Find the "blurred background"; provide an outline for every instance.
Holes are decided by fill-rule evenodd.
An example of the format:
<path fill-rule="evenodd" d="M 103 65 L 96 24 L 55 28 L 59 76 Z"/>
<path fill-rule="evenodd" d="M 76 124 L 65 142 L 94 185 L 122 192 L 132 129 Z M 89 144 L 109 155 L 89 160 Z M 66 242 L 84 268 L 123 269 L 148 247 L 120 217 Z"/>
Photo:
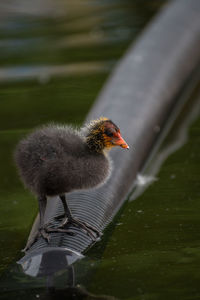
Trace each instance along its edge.
<path fill-rule="evenodd" d="M 146 1 L 118 0 L 111 1 L 95 0 L 46 0 L 30 1 L 22 0 L 10 1 L 6 0 L 0 2 L 0 152 L 1 167 L 0 172 L 0 238 L 2 245 L 0 259 L 0 269 L 4 269 L 20 249 L 22 249 L 37 211 L 37 203 L 34 198 L 29 192 L 24 190 L 18 179 L 14 165 L 12 154 L 17 141 L 35 126 L 50 122 L 72 123 L 76 125 L 82 124 L 86 115 L 104 83 L 117 62 L 124 53 L 129 45 L 133 41 L 164 2 L 163 0 Z"/>
<path fill-rule="evenodd" d="M 109 75 L 130 44 L 135 41 L 153 17 L 168 0 L 37 0 L 33 1 L 21 0 L 1 0 L 0 5 L 0 242 L 1 299 L 21 299 L 28 296 L 23 293 L 24 286 L 12 286 L 10 268 L 22 255 L 20 251 L 24 246 L 37 211 L 37 202 L 31 194 L 24 189 L 17 175 L 13 160 L 13 151 L 17 142 L 34 127 L 50 122 L 71 123 L 75 125 L 81 125 L 86 115 Z M 200 295 L 198 284 L 200 278 L 195 267 L 200 261 L 199 248 L 193 248 L 197 243 L 197 232 L 200 225 L 196 213 L 200 206 L 198 200 L 200 193 L 198 164 L 200 159 L 198 143 L 200 134 L 200 119 L 190 126 L 190 135 L 185 145 L 167 159 L 158 176 L 148 190 L 136 200 L 127 204 L 121 217 L 114 221 L 117 233 L 112 233 L 112 225 L 107 232 L 103 241 L 89 252 L 89 259 L 82 263 L 86 269 L 99 265 L 95 277 L 86 277 L 82 284 L 94 294 L 103 294 L 126 299 L 166 299 L 170 295 L 171 299 L 199 299 Z M 37 292 L 33 287 L 36 283 L 22 276 L 21 283 L 26 283 L 31 299 L 40 298 L 43 291 L 42 284 L 37 282 Z M 165 150 L 176 136 L 176 129 L 163 146 Z M 102 250 L 108 237 L 110 238 L 105 252 Z M 165 297 L 157 298 L 156 294 L 163 293 L 163 288 Z M 192 203 L 194 208 L 188 212 L 188 204 Z M 191 274 L 195 274 L 195 279 L 187 281 Z M 186 281 L 190 287 L 186 292 Z M 199 89 L 192 98 L 196 99 Z M 179 283 L 173 290 L 174 282 Z M 87 299 L 95 299 L 90 294 Z M 98 252 L 102 255 L 100 260 Z"/>

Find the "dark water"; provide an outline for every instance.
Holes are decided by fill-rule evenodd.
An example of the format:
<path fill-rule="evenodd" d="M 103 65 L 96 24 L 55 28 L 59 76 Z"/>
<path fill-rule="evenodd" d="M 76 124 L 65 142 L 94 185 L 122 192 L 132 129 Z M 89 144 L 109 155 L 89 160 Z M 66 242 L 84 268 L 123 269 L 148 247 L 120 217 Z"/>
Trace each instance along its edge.
<path fill-rule="evenodd" d="M 56 289 L 47 291 L 44 287 L 46 284 L 44 279 L 34 279 L 22 274 L 16 265 L 11 266 L 3 275 L 0 285 L 2 292 L 2 299 L 27 299 L 27 295 L 32 299 L 140 299 L 175 299 L 200 299 L 200 289 L 199 285 L 200 277 L 199 269 L 200 265 L 200 238 L 199 234 L 200 222 L 199 216 L 200 204 L 200 171 L 199 167 L 200 161 L 199 145 L 200 141 L 200 84 L 185 105 L 170 131 L 138 180 L 138 185 L 133 191 L 124 207 L 106 231 L 101 242 L 97 243 L 92 249 L 87 252 L 87 256 L 74 266 L 74 276 L 70 275 L 69 271 L 58 273 L 54 281 Z M 74 280 L 74 287 L 69 287 L 70 281 Z"/>
<path fill-rule="evenodd" d="M 86 258 L 75 266 L 75 283 L 81 285 L 71 288 L 67 288 L 70 279 L 68 272 L 58 274 L 55 281 L 56 291 L 47 292 L 45 280 L 31 278 L 22 274 L 14 262 L 21 256 L 20 251 L 24 245 L 37 211 L 37 202 L 29 192 L 24 190 L 17 176 L 12 159 L 12 152 L 17 141 L 34 126 L 51 121 L 79 124 L 80 125 L 107 77 L 132 40 L 138 35 L 156 11 L 160 8 L 164 1 L 77 1 L 66 3 L 59 1 L 37 1 L 33 4 L 17 0 L 11 4 L 6 1 L 0 3 L 0 86 L 0 158 L 1 162 L 0 203 L 0 266 L 1 270 L 0 293 L 1 299 L 77 299 L 166 299 L 200 299 L 200 232 L 200 220 L 199 216 L 200 204 L 200 155 L 199 151 L 200 137 L 200 121 L 199 112 L 200 88 L 197 88 L 145 172 L 139 179 L 137 188 L 132 194 L 120 213 L 105 233 L 102 241 L 89 251 Z M 151 182 L 150 186 L 141 185 L 147 181 Z"/>
<path fill-rule="evenodd" d="M 0 146 L 0 232 L 1 247 L 0 252 L 0 270 L 4 270 L 10 262 L 15 261 L 20 249 L 22 249 L 37 211 L 37 203 L 31 194 L 24 190 L 17 176 L 12 157 L 13 150 L 18 140 L 33 127 L 50 121 L 81 124 L 112 68 L 130 44 L 160 7 L 164 1 L 132 1 L 128 0 L 118 1 L 52 1 L 48 0 L 32 2 L 20 0 L 11 2 L 1 1 L 0 8 Z"/>
<path fill-rule="evenodd" d="M 95 293 L 116 296 L 114 297 L 121 299 L 200 299 L 200 274 L 199 270 L 200 264 L 200 220 L 199 216 L 200 206 L 200 155 L 199 151 L 200 139 L 200 85 L 196 92 L 187 104 L 152 161 L 143 176 L 143 180 L 139 180 L 139 190 L 144 188 L 144 181 L 151 181 L 151 185 L 139 196 L 138 190 L 134 191 L 119 218 L 113 233 L 103 253 L 102 259 L 89 286 L 89 290 Z"/>

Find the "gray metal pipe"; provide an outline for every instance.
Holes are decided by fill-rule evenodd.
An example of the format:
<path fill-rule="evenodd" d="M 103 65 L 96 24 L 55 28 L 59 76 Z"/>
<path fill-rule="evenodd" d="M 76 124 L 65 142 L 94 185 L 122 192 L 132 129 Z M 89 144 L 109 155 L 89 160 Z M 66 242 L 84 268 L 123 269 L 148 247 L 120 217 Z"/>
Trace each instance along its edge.
<path fill-rule="evenodd" d="M 105 185 L 97 189 L 72 193 L 68 195 L 68 202 L 74 216 L 94 226 L 99 230 L 103 230 L 116 214 L 124 202 L 131 188 L 138 172 L 144 164 L 163 127 L 176 105 L 179 93 L 183 88 L 200 61 L 200 0 L 177 0 L 169 3 L 160 13 L 147 28 L 137 42 L 132 45 L 122 60 L 118 64 L 87 117 L 87 120 L 94 119 L 102 115 L 112 119 L 121 129 L 123 135 L 130 147 L 130 152 L 125 152 L 115 148 L 110 155 L 113 162 L 113 172 L 111 177 Z M 26 273 L 33 276 L 40 276 L 52 274 L 60 268 L 65 268 L 81 257 L 86 250 L 92 243 L 91 239 L 83 232 L 78 229 L 72 229 L 76 231 L 75 237 L 60 233 L 52 233 L 49 245 L 41 238 L 37 241 L 33 245 L 23 258 L 19 262 Z M 55 198 L 49 202 L 46 220 L 55 222 L 53 217 L 62 213 L 62 206 L 59 199 Z M 48 256 L 55 257 L 49 272 Z M 36 219 L 30 238 L 38 227 L 38 223 Z M 64 258 L 58 267 L 59 257 Z"/>

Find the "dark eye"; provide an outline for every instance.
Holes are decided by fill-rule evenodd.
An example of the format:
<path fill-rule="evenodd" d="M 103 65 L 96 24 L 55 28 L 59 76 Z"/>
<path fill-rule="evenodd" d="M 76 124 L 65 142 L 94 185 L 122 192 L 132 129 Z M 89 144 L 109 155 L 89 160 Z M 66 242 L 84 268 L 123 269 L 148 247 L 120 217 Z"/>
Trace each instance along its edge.
<path fill-rule="evenodd" d="M 105 129 L 105 134 L 110 137 L 113 137 L 113 132 L 111 130 L 107 129 L 106 131 Z"/>

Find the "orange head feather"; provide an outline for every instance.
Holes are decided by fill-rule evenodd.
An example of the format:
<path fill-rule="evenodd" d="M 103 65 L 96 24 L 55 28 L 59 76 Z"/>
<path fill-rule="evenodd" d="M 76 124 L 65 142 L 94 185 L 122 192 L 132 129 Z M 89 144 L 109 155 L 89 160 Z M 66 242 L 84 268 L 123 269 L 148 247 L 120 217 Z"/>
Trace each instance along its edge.
<path fill-rule="evenodd" d="M 90 149 L 95 151 L 97 152 L 101 152 L 104 150 L 108 150 L 116 146 L 120 146 L 123 148 L 129 149 L 129 145 L 125 142 L 120 133 L 120 129 L 110 120 L 108 118 L 102 117 L 98 119 L 90 122 L 88 126 L 88 132 L 86 136 L 86 141 Z"/>

